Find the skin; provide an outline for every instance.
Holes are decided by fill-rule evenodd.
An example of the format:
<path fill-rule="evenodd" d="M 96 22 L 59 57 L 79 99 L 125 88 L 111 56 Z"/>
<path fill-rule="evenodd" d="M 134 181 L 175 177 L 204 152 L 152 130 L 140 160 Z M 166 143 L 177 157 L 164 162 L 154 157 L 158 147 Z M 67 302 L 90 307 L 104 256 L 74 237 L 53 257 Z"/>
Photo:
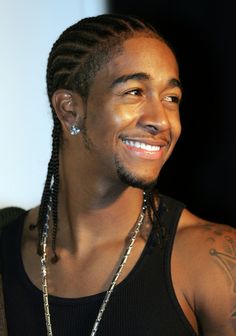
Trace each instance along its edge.
<path fill-rule="evenodd" d="M 63 144 L 60 155 L 59 227 L 57 242 L 58 263 L 48 265 L 49 277 L 49 293 L 61 297 L 80 297 L 94 294 L 106 290 L 124 249 L 127 238 L 138 217 L 142 202 L 142 189 L 128 185 L 121 180 L 117 172 L 117 161 L 131 178 L 140 183 L 150 184 L 156 181 L 162 167 L 171 154 L 181 132 L 179 113 L 179 104 L 181 97 L 181 92 L 177 62 L 171 50 L 162 42 L 156 39 L 138 36 L 125 41 L 122 52 L 103 66 L 96 75 L 92 84 L 86 104 L 77 93 L 65 90 L 59 90 L 54 93 L 52 102 L 63 128 Z M 209 336 L 236 335 L 235 319 L 236 311 L 236 277 L 233 270 L 236 263 L 236 235 L 233 229 L 226 226 L 206 222 L 184 209 L 180 219 L 171 260 L 171 268 L 173 284 L 177 299 L 184 313 L 197 333 L 199 320 L 203 334 Z M 31 210 L 26 220 L 22 244 L 22 256 L 26 272 L 33 283 L 40 288 L 39 258 L 36 253 L 37 233 L 28 229 L 30 224 L 36 222 L 38 208 Z M 122 281 L 130 272 L 139 258 L 145 245 L 146 241 L 141 234 L 137 239 L 128 261 L 118 282 Z M 138 150 L 123 143 L 126 139 L 162 147 L 157 157 L 146 150 Z M 80 125 L 81 133 L 77 136 L 71 136 L 69 132 L 70 125 L 76 123 Z M 229 268 L 221 261 L 222 253 L 232 256 Z M 53 254 L 49 248 L 49 258 Z M 147 217 L 144 222 L 149 225 Z"/>

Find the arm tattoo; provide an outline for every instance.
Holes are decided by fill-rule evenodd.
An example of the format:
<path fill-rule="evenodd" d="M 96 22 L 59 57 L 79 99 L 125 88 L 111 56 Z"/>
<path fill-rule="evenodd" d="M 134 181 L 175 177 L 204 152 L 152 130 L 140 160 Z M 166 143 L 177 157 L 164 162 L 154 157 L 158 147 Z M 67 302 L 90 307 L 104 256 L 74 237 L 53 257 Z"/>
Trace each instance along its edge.
<path fill-rule="evenodd" d="M 213 248 L 209 250 L 210 255 L 216 257 L 220 262 L 223 267 L 227 272 L 233 282 L 233 290 L 236 294 L 236 244 L 234 240 L 230 237 L 226 236 L 225 239 L 228 244 L 226 244 L 224 248 L 226 250 L 223 252 L 221 252 Z"/>
<path fill-rule="evenodd" d="M 233 292 L 236 293 L 236 242 L 233 238 L 228 236 L 224 236 L 225 243 L 224 244 L 223 248 L 223 252 L 217 250 L 217 249 L 213 248 L 209 250 L 210 255 L 216 258 L 220 263 L 222 267 L 226 272 L 229 276 L 233 283 Z M 236 233 L 230 228 L 226 229 L 228 230 L 216 229 L 212 227 L 211 228 L 211 229 L 208 226 L 208 230 L 209 230 L 213 229 L 213 232 L 215 235 L 222 236 L 226 233 Z M 236 320 L 236 310 L 235 308 L 231 314 L 232 321 L 234 325 L 233 326 L 236 332 L 236 326 L 234 321 Z M 216 240 L 213 238 L 211 239 L 207 238 L 209 239 L 207 240 L 212 242 Z"/>

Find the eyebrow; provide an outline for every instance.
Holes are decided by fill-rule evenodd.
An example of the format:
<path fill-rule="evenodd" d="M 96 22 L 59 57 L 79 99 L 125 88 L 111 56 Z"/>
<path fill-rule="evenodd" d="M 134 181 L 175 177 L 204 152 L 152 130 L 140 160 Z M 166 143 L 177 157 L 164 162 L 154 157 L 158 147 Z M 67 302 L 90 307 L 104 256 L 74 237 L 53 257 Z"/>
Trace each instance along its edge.
<path fill-rule="evenodd" d="M 115 79 L 112 83 L 110 87 L 110 88 L 114 88 L 115 86 L 119 84 L 124 83 L 130 80 L 148 80 L 152 77 L 148 74 L 143 72 L 138 72 L 140 73 L 136 73 L 125 75 L 123 75 Z M 183 91 L 183 88 L 181 83 L 179 79 L 173 78 L 168 81 L 168 86 L 173 88 L 176 87 L 180 88 L 181 91 Z"/>
<path fill-rule="evenodd" d="M 146 73 L 140 72 L 141 73 L 136 73 L 125 75 L 123 75 L 115 79 L 112 83 L 110 87 L 113 88 L 117 85 L 123 83 L 124 83 L 130 80 L 148 80 L 150 79 L 150 75 Z"/>
<path fill-rule="evenodd" d="M 174 88 L 175 87 L 181 88 L 179 89 L 182 91 L 183 91 L 183 87 L 181 81 L 179 79 L 173 78 L 169 80 L 168 85 L 169 86 Z"/>

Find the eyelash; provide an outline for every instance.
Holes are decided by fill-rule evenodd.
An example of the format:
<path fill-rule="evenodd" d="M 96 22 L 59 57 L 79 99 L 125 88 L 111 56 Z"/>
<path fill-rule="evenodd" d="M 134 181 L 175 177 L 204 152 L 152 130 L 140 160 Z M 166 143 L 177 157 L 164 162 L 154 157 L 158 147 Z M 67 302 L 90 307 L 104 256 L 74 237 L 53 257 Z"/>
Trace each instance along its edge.
<path fill-rule="evenodd" d="M 178 104 L 180 103 L 180 98 L 176 96 L 171 96 L 171 95 L 169 96 L 165 96 L 163 100 L 169 103 Z M 129 94 L 133 96 L 141 96 L 143 94 L 143 90 L 138 88 L 136 89 L 129 90 L 125 92 L 125 95 L 129 95 Z M 137 94 L 134 94 L 135 93 Z"/>
<path fill-rule="evenodd" d="M 143 90 L 139 89 L 131 89 L 133 90 L 126 91 L 125 94 L 128 94 L 136 96 L 140 96 L 143 92 Z M 133 94 L 135 92 L 138 94 Z"/>

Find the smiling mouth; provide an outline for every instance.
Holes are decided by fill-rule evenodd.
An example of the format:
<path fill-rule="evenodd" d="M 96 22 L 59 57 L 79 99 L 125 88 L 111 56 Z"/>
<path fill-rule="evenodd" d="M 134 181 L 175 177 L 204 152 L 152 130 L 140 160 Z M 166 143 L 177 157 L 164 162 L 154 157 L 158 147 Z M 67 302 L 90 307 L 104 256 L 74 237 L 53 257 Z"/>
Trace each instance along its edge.
<path fill-rule="evenodd" d="M 139 141 L 127 140 L 122 140 L 123 143 L 130 147 L 133 147 L 135 149 L 140 149 L 149 152 L 159 152 L 161 148 L 161 146 L 152 145 L 144 143 Z"/>
<path fill-rule="evenodd" d="M 163 140 L 159 140 L 158 143 L 152 143 L 155 142 L 147 139 L 144 140 L 144 141 L 132 139 L 122 139 L 122 143 L 123 143 L 126 149 L 131 156 L 131 157 L 136 158 L 148 160 L 158 160 L 162 158 L 165 152 L 163 148 L 167 146 L 167 142 Z"/>

